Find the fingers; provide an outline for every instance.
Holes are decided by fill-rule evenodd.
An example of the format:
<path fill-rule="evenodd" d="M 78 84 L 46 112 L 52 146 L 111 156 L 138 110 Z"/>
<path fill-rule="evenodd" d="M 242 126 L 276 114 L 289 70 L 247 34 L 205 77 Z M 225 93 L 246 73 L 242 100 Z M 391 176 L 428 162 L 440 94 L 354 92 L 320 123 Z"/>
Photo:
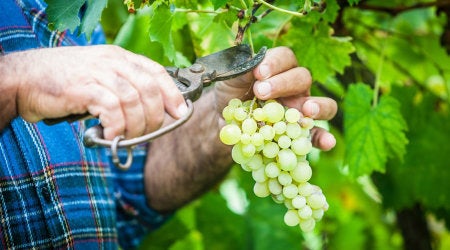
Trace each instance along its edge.
<path fill-rule="evenodd" d="M 101 84 L 107 87 L 118 96 L 125 119 L 125 130 L 120 132 L 127 138 L 137 137 L 156 130 L 161 127 L 164 120 L 164 116 L 165 111 L 175 118 L 180 118 L 187 111 L 187 107 L 183 97 L 171 78 L 162 66 L 144 57 L 119 48 L 113 48 L 119 56 L 107 64 L 113 69 L 114 74 L 110 74 L 116 79 L 111 79 L 111 76 L 100 75 L 98 79 Z"/>
<path fill-rule="evenodd" d="M 273 99 L 285 96 L 304 95 L 309 95 L 309 91 L 312 82 L 311 77 L 309 71 L 302 67 L 295 67 L 261 81 L 256 81 L 254 85 L 254 92 L 257 97 L 262 100 Z"/>
<path fill-rule="evenodd" d="M 168 114 L 177 119 L 183 116 L 187 111 L 187 106 L 184 99 L 179 90 L 176 86 L 173 79 L 168 74 L 164 67 L 153 61 L 145 57 L 125 51 L 126 56 L 129 61 L 134 63 L 138 67 L 142 67 L 142 72 L 146 72 L 148 76 L 153 82 L 158 84 L 159 90 L 161 92 L 162 98 L 164 101 L 164 107 Z M 148 93 L 152 91 L 143 91 L 144 96 L 151 93 Z"/>
<path fill-rule="evenodd" d="M 264 59 L 258 67 L 254 71 L 254 75 L 257 81 L 255 83 L 253 89 L 256 97 L 263 100 L 279 98 L 280 97 L 302 95 L 309 95 L 309 90 L 312 83 L 312 79 L 309 71 L 305 68 L 297 66 L 297 59 L 291 50 L 286 47 L 280 47 L 268 50 Z"/>
<path fill-rule="evenodd" d="M 336 144 L 336 140 L 334 136 L 323 128 L 315 127 L 311 130 L 311 139 L 313 146 L 325 151 L 328 151 L 332 149 Z"/>

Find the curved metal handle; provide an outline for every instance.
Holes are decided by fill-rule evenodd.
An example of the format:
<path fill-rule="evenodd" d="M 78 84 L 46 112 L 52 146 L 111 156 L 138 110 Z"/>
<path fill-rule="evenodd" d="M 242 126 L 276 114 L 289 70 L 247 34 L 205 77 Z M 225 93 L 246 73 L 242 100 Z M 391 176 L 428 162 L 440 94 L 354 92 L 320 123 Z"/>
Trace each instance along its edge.
<path fill-rule="evenodd" d="M 192 116 L 193 112 L 193 104 L 191 100 L 186 100 L 188 108 L 187 114 L 174 122 L 155 131 L 145 135 L 138 137 L 130 139 L 126 139 L 122 136 L 117 136 L 112 141 L 104 139 L 103 134 L 103 128 L 100 124 L 89 128 L 85 130 L 83 141 L 84 145 L 88 147 L 101 146 L 110 147 L 112 155 L 113 162 L 119 169 L 123 170 L 127 170 L 131 166 L 132 162 L 132 148 L 137 145 L 154 140 L 156 138 L 169 132 L 178 127 L 184 123 Z M 118 148 L 127 148 L 127 158 L 126 163 L 122 164 L 119 159 L 117 152 Z"/>

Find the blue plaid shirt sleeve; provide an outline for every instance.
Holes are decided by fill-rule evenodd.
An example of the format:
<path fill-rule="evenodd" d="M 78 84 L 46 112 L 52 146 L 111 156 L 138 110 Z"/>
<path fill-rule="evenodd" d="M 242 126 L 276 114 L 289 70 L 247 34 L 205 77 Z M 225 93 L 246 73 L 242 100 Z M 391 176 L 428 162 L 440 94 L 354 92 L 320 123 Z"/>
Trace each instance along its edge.
<path fill-rule="evenodd" d="M 86 148 L 81 141 L 86 124 L 79 122 L 71 124 L 63 123 L 49 127 L 43 123 L 30 124 L 17 117 L 11 124 L 0 132 L 0 219 L 0 249 L 30 249 L 35 248 L 94 249 L 132 249 L 138 246 L 142 238 L 151 230 L 158 228 L 170 216 L 164 216 L 151 209 L 147 204 L 144 188 L 144 166 L 146 158 L 147 145 L 142 145 L 134 151 L 134 162 L 130 170 L 125 172 L 116 169 L 111 163 L 108 149 L 100 147 L 96 148 Z M 47 47 L 97 44 L 106 42 L 100 28 L 93 34 L 89 42 L 82 36 L 77 36 L 66 31 L 49 30 L 46 19 L 45 4 L 42 0 L 0 0 L 1 13 L 0 20 L 0 55 L 22 50 Z"/>

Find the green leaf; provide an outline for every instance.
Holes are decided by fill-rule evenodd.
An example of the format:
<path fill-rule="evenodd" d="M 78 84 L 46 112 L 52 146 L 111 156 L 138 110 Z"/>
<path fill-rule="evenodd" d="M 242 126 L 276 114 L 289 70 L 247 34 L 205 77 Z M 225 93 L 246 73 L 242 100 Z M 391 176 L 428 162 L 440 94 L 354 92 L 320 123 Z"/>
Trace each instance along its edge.
<path fill-rule="evenodd" d="M 350 175 L 354 177 L 372 173 L 374 171 L 384 172 L 387 158 L 394 155 L 401 159 L 405 151 L 405 145 L 408 143 L 405 135 L 406 124 L 401 115 L 399 103 L 393 98 L 389 96 L 381 96 L 379 104 L 375 107 L 371 107 L 372 97 L 372 91 L 367 85 L 361 84 L 355 84 L 350 86 L 344 102 L 344 108 L 345 112 L 344 119 L 344 127 L 346 142 L 346 151 L 345 160 L 349 167 Z"/>
<path fill-rule="evenodd" d="M 150 26 L 149 30 L 150 36 L 150 40 L 156 42 L 160 43 L 162 45 L 167 58 L 172 61 L 175 56 L 175 49 L 171 32 L 172 27 L 173 15 L 168 6 L 164 4 L 162 4 L 155 9 L 150 21 Z"/>
<path fill-rule="evenodd" d="M 80 9 L 87 0 L 64 0 L 66 1 L 58 0 L 45 0 L 48 5 L 46 12 L 48 16 L 49 23 L 57 30 L 64 30 L 68 29 L 72 31 L 72 32 L 80 25 L 80 21 L 79 14 Z"/>
<path fill-rule="evenodd" d="M 93 31 L 98 25 L 101 19 L 101 15 L 108 2 L 107 0 L 88 0 L 88 6 L 82 20 L 81 27 L 81 33 L 85 33 L 88 39 L 89 39 Z"/>
<path fill-rule="evenodd" d="M 293 22 L 293 24 L 286 35 L 282 39 L 284 43 L 292 48 L 296 54 L 299 64 L 309 69 L 314 79 L 322 83 L 326 81 L 328 77 L 334 76 L 337 73 L 343 73 L 344 68 L 351 64 L 350 54 L 354 52 L 354 48 L 349 37 L 336 37 L 331 35 L 331 29 L 327 24 L 322 22 L 315 25 L 299 20 Z"/>
<path fill-rule="evenodd" d="M 448 157 L 450 154 L 450 111 L 438 108 L 442 102 L 435 96 L 429 93 L 424 93 L 417 88 L 413 87 L 404 87 L 402 88 L 394 88 L 392 94 L 404 104 L 401 111 L 408 123 L 409 129 L 406 135 L 410 142 L 407 146 L 407 152 L 404 158 L 404 162 L 400 162 L 394 159 L 388 162 L 386 174 L 382 175 L 376 175 L 376 182 L 379 189 L 383 196 L 383 202 L 385 206 L 399 209 L 419 203 L 426 207 L 435 209 L 440 208 L 450 209 L 450 181 L 450 171 L 448 171 Z"/>

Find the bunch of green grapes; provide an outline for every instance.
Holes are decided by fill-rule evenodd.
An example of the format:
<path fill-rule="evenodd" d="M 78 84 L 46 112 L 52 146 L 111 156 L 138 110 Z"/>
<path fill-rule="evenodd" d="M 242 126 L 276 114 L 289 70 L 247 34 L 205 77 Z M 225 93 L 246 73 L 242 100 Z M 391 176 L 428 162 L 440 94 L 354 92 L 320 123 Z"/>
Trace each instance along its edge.
<path fill-rule="evenodd" d="M 324 213 L 328 208 L 328 204 L 320 187 L 309 183 L 312 174 L 312 170 L 306 157 L 313 147 L 310 138 L 310 131 L 314 124 L 313 119 L 302 115 L 297 109 L 286 107 L 274 100 L 262 101 L 251 100 L 243 102 L 238 99 L 232 99 L 223 110 L 222 114 L 227 124 L 220 130 L 220 140 L 227 145 L 232 145 L 232 159 L 246 171 L 251 172 L 255 182 L 253 190 L 256 196 L 261 197 L 271 196 L 276 203 L 284 204 L 287 209 L 283 221 L 289 226 L 295 226 L 299 225 L 302 231 L 308 232 L 313 230 L 317 221 L 321 220 Z"/>

